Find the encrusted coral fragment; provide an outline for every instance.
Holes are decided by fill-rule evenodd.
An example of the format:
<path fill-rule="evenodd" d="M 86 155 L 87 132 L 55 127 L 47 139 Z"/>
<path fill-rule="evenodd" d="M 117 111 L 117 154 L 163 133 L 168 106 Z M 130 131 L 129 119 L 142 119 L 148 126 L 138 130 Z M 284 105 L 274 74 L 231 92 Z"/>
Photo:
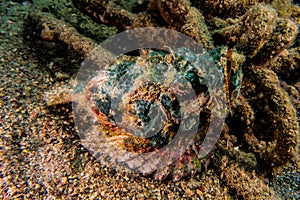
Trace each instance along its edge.
<path fill-rule="evenodd" d="M 282 17 L 286 17 L 290 16 L 292 8 L 291 1 L 289 0 L 237 0 L 239 1 L 231 0 L 218 0 L 214 1 L 208 0 L 191 0 L 192 4 L 196 6 L 198 8 L 203 11 L 204 15 L 209 16 L 207 17 L 215 16 L 223 18 L 233 17 L 232 18 L 238 17 L 244 14 L 248 11 L 250 7 L 260 3 L 264 4 L 263 3 L 272 5 L 278 12 Z"/>
<path fill-rule="evenodd" d="M 291 0 L 267 0 L 264 2 L 270 3 L 270 5 L 272 5 L 277 11 L 280 17 L 287 18 L 289 18 L 291 15 L 293 11 L 293 7 L 298 7 L 295 5 L 293 5 Z"/>
<path fill-rule="evenodd" d="M 257 176 L 254 171 L 250 172 L 251 173 L 248 172 L 236 163 L 232 163 L 225 167 L 223 163 L 222 169 L 222 173 L 221 176 L 228 186 L 234 188 L 237 194 L 237 196 L 243 199 L 274 199 L 278 198 L 272 188 L 268 187 L 269 186 L 264 183 L 264 180 L 262 180 L 258 177 Z M 224 163 L 228 162 L 224 156 L 222 162 Z"/>
<path fill-rule="evenodd" d="M 63 21 L 57 19 L 51 15 L 40 12 L 36 13 L 34 13 L 30 16 L 33 23 L 41 30 L 40 37 L 45 40 L 48 41 L 59 41 L 64 43 L 68 45 L 68 47 L 79 53 L 83 55 L 88 55 L 96 46 L 96 44 L 92 39 L 85 37 L 78 33 L 76 29 L 72 27 L 68 24 Z"/>
<path fill-rule="evenodd" d="M 297 111 L 297 115 L 299 119 L 300 116 L 300 89 L 299 85 L 300 86 L 299 82 L 296 83 L 292 85 L 288 85 L 286 82 L 282 82 L 281 84 L 282 88 L 284 88 L 288 93 L 291 99 L 291 101 L 295 107 Z"/>
<path fill-rule="evenodd" d="M 242 53 L 249 58 L 254 57 L 261 48 L 265 45 L 272 34 L 274 28 L 276 24 L 277 16 L 276 10 L 269 6 L 257 5 L 250 9 L 241 17 L 239 19 L 235 24 L 220 30 L 215 36 L 220 42 L 225 43 L 231 46 L 235 46 L 238 51 Z"/>
<path fill-rule="evenodd" d="M 214 48 L 212 41 L 211 35 L 207 27 L 203 16 L 200 11 L 190 5 L 190 2 L 183 0 L 152 0 L 150 3 L 150 9 L 158 9 L 159 13 L 168 24 L 170 28 L 175 29 L 191 37 L 201 44 L 205 48 L 210 50 Z"/>
<path fill-rule="evenodd" d="M 289 83 L 294 83 L 298 81 L 300 76 L 300 64 L 299 66 L 300 60 L 300 56 L 299 51 L 300 53 L 300 48 L 298 47 L 299 48 L 286 49 L 279 55 L 277 59 L 270 62 L 268 66 L 268 68 L 269 68 L 275 72 L 280 78 L 280 79 L 284 80 Z"/>
<path fill-rule="evenodd" d="M 164 26 L 181 32 L 193 38 L 205 48 L 212 50 L 214 48 L 211 37 L 211 35 L 204 21 L 205 21 L 200 11 L 190 5 L 190 2 L 186 0 L 173 0 L 169 1 L 161 0 L 155 1 L 157 0 L 150 1 L 147 10 L 143 12 L 133 13 L 125 9 L 111 1 L 100 1 L 94 0 L 90 1 L 82 0 L 73 0 L 74 5 L 83 12 L 86 13 L 99 22 L 115 26 L 121 31 L 134 28 L 154 26 Z M 157 11 L 159 12 L 159 16 L 157 16 Z M 165 23 L 162 22 L 164 19 Z"/>
<path fill-rule="evenodd" d="M 255 63 L 257 64 L 261 63 L 265 63 L 275 58 L 287 47 L 291 46 L 297 35 L 298 31 L 298 27 L 296 23 L 288 19 L 278 17 L 276 10 L 271 7 L 266 5 L 262 5 L 258 4 L 250 9 L 233 25 L 224 28 L 217 32 L 214 37 L 219 38 L 220 42 L 224 42 L 231 46 L 234 45 L 237 50 L 241 52 Z"/>
<path fill-rule="evenodd" d="M 269 61 L 270 62 L 271 61 L 279 55 L 283 50 L 292 45 L 298 33 L 298 27 L 296 23 L 291 20 L 283 18 L 279 18 L 276 22 L 276 24 L 273 31 L 265 45 L 257 52 L 257 55 L 253 57 L 253 61 L 256 63 L 265 63 Z"/>
<path fill-rule="evenodd" d="M 290 12 L 290 16 L 291 14 L 290 18 L 294 20 L 296 23 L 297 21 L 298 26 L 300 23 L 300 7 L 296 5 L 292 5 Z"/>
<path fill-rule="evenodd" d="M 257 138 L 258 143 L 249 144 L 259 153 L 260 159 L 265 161 L 271 167 L 276 168 L 289 161 L 294 157 L 298 150 L 298 139 L 299 127 L 295 109 L 286 91 L 281 88 L 280 83 L 275 73 L 268 69 L 255 66 L 249 68 L 249 76 L 256 86 L 255 90 L 258 92 L 258 98 L 251 100 L 249 104 L 252 106 L 255 112 L 255 118 L 253 129 L 253 136 Z"/>
<path fill-rule="evenodd" d="M 85 13 L 89 15 L 96 20 L 111 26 L 115 26 L 121 31 L 132 28 L 142 27 L 149 26 L 153 26 L 157 25 L 147 13 L 140 13 L 136 14 L 129 11 L 116 4 L 112 1 L 104 0 L 72 0 L 73 4 L 80 10 Z"/>
<path fill-rule="evenodd" d="M 183 26 L 183 25 L 186 20 L 186 16 L 189 12 L 190 4 L 188 1 L 184 0 L 160 0 L 154 1 L 150 1 L 150 6 L 149 4 L 151 10 L 157 9 L 159 12 L 162 18 L 171 26 L 177 29 Z"/>
<path fill-rule="evenodd" d="M 238 16 L 243 14 L 248 10 L 251 5 L 255 5 L 257 3 L 262 1 L 260 0 L 238 0 L 240 1 L 232 0 L 219 0 L 215 1 L 207 0 L 192 0 L 192 3 L 194 3 L 196 7 L 197 7 L 202 10 L 203 10 L 204 14 L 209 16 L 230 17 L 238 17 Z"/>

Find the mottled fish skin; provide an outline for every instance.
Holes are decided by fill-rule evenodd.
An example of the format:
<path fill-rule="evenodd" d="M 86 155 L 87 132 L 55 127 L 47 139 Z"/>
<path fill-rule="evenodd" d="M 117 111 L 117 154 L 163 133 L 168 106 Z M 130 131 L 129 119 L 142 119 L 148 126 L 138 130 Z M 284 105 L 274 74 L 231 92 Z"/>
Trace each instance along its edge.
<path fill-rule="evenodd" d="M 90 107 L 92 111 L 96 115 L 104 136 L 118 148 L 124 150 L 124 155 L 128 152 L 127 158 L 122 161 L 127 167 L 144 175 L 153 175 L 154 179 L 161 180 L 169 178 L 176 182 L 184 177 L 193 176 L 206 168 L 210 159 L 209 152 L 203 153 L 207 155 L 200 157 L 199 153 L 204 136 L 210 122 L 211 110 L 211 98 L 221 99 L 223 94 L 228 105 L 232 106 L 232 102 L 236 99 L 241 83 L 241 72 L 239 68 L 232 69 L 228 65 L 232 52 L 226 47 L 221 47 L 207 53 L 195 54 L 187 48 L 180 48 L 173 52 L 145 50 L 137 57 L 129 56 L 122 56 L 115 62 L 102 71 L 87 84 L 85 91 L 86 107 Z M 177 140 L 175 152 L 160 150 L 171 144 L 179 130 L 188 135 L 195 126 L 199 127 L 194 138 L 189 141 L 188 137 L 183 137 Z M 218 90 L 210 91 L 209 87 L 213 87 L 221 81 L 223 85 Z M 189 87 L 196 96 L 190 100 L 191 93 L 185 88 Z M 183 116 L 190 116 L 184 124 L 180 126 L 183 121 Z M 212 70 L 213 66 L 217 66 L 217 74 Z M 111 157 L 118 156 L 118 152 L 111 153 Z M 200 115 L 208 117 L 199 121 Z M 189 100 L 179 102 L 180 98 Z M 138 158 L 140 154 L 144 154 L 142 158 Z M 219 108 L 220 112 L 225 108 Z"/>

